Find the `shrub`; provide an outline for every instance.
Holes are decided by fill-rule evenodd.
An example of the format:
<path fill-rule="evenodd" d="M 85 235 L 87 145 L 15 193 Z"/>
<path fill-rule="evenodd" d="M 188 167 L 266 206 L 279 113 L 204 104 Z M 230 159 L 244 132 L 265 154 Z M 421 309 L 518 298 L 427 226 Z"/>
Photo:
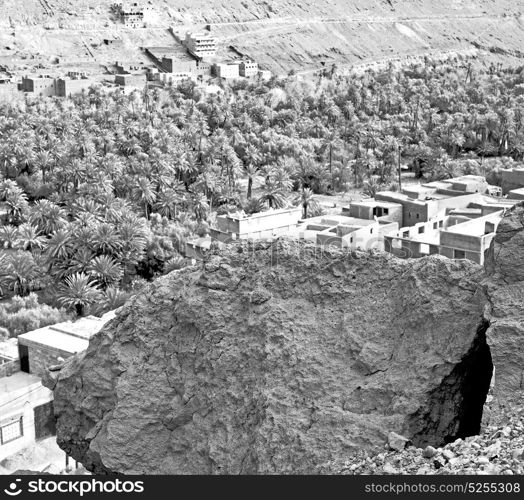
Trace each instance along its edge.
<path fill-rule="evenodd" d="M 326 212 L 322 205 L 318 204 L 314 205 L 313 205 L 308 208 L 308 218 L 317 217 L 322 216 L 326 214 Z"/>
<path fill-rule="evenodd" d="M 39 304 L 37 295 L 32 293 L 25 297 L 14 297 L 10 300 L 0 304 L 0 329 L 7 329 L 9 333 L 9 337 L 15 337 L 19 335 L 33 330 L 65 321 L 71 319 L 71 315 L 62 309 L 57 309 L 46 304 Z M 0 330 L 0 336 L 3 335 Z"/>

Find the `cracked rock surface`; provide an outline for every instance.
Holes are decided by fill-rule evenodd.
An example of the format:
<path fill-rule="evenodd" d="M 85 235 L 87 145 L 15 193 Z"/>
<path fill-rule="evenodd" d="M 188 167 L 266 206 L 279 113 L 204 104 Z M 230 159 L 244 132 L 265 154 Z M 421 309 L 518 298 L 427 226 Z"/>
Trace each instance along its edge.
<path fill-rule="evenodd" d="M 93 338 L 87 351 L 68 360 L 60 370 L 51 372 L 46 382 L 54 391 L 59 446 L 95 473 L 172 474 L 307 473 L 326 472 L 325 464 L 361 450 L 381 450 L 391 431 L 415 440 L 414 444 L 439 446 L 469 432 L 480 420 L 487 387 L 477 394 L 462 367 L 478 364 L 477 348 L 485 349 L 483 319 L 486 296 L 478 283 L 484 274 L 481 267 L 469 261 L 454 261 L 438 256 L 408 261 L 385 254 L 344 254 L 336 249 L 322 254 L 313 246 L 279 240 L 268 246 L 242 247 L 230 246 L 224 255 L 212 255 L 205 263 L 163 276 L 124 306 L 115 319 Z M 489 381 L 491 366 L 481 365 L 474 374 L 477 386 Z"/>
<path fill-rule="evenodd" d="M 490 346 L 495 370 L 495 396 L 498 401 L 507 402 L 524 389 L 524 229 L 524 205 L 519 206 L 508 212 L 497 228 L 497 233 L 487 254 L 485 266 L 487 274 L 486 287 L 491 307 L 490 321 L 491 325 L 487 332 L 488 342 Z"/>

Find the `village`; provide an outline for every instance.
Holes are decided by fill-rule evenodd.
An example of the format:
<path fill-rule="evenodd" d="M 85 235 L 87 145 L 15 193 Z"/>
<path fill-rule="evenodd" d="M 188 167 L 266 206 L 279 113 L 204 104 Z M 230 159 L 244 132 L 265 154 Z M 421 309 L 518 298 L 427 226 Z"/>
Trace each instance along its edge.
<path fill-rule="evenodd" d="M 239 213 L 217 216 L 216 226 L 212 227 L 208 236 L 188 241 L 186 248 L 186 257 L 201 260 L 214 241 L 218 246 L 244 240 L 256 241 L 282 237 L 313 242 L 320 247 L 333 245 L 342 249 L 367 251 L 373 249 L 388 252 L 403 258 L 415 258 L 437 254 L 453 259 L 467 259 L 480 264 L 484 264 L 484 254 L 495 234 L 498 224 L 506 211 L 524 199 L 524 168 L 502 170 L 503 186 L 490 186 L 482 176 L 466 175 L 456 178 L 406 186 L 400 191 L 381 191 L 376 193 L 375 197 L 353 202 L 348 206 L 336 207 L 329 210 L 329 214 L 305 219 L 302 208 L 288 208 L 267 211 L 249 216 Z"/>
<path fill-rule="evenodd" d="M 301 2 L 164 0 L 41 0 L 0 0 L 0 175 L 0 475 L 177 474 L 337 474 L 341 473 L 435 474 L 464 469 L 468 452 L 480 474 L 521 474 L 524 469 L 521 336 L 523 331 L 519 301 L 524 192 L 524 66 L 522 9 L 507 0 L 432 3 L 374 0 Z M 501 443 L 494 453 L 472 445 L 482 434 Z M 517 403 L 519 427 L 498 411 Z M 410 454 L 421 467 L 400 460 Z M 511 448 L 504 439 L 519 438 Z"/>
<path fill-rule="evenodd" d="M 190 31 L 182 32 L 180 27 L 168 29 L 172 43 L 168 45 L 133 47 L 139 50 L 139 58 L 134 51 L 126 51 L 132 54 L 123 60 L 112 60 L 111 58 L 126 53 L 123 40 L 117 36 L 102 37 L 90 46 L 84 42 L 85 49 L 92 60 L 83 70 L 81 60 L 73 70 L 71 61 L 65 63 L 58 58 L 52 64 L 31 66 L 20 62 L 0 63 L 0 100 L 16 99 L 25 95 L 36 97 L 69 97 L 89 90 L 94 87 L 106 92 L 119 92 L 128 93 L 147 88 L 160 88 L 166 85 L 174 85 L 183 81 L 192 81 L 205 88 L 212 79 L 227 80 L 260 78 L 267 81 L 272 75 L 271 71 L 263 69 L 247 55 L 227 47 L 223 49 L 217 36 L 213 34 L 211 25 L 206 25 L 202 31 Z M 112 10 L 119 24 L 127 29 L 138 30 L 144 28 L 150 10 L 148 6 L 134 2 L 113 4 Z M 93 54 L 98 50 L 99 56 Z"/>
<path fill-rule="evenodd" d="M 271 241 L 278 237 L 314 242 L 320 249 L 332 246 L 350 251 L 385 251 L 402 258 L 418 258 L 430 255 L 439 255 L 453 259 L 467 259 L 483 265 L 485 253 L 505 212 L 524 199 L 524 167 L 504 170 L 502 188 L 489 185 L 482 176 L 467 175 L 442 181 L 407 186 L 399 192 L 386 191 L 376 193 L 375 197 L 361 200 L 322 216 L 304 219 L 301 207 L 269 210 L 251 215 L 236 213 L 218 216 L 208 236 L 187 242 L 185 256 L 195 263 L 203 259 L 213 243 L 219 246 L 257 241 Z M 87 349 L 90 339 L 115 317 L 115 310 L 99 317 L 89 316 L 38 329 L 0 343 L 0 379 L 2 415 L 0 426 L 0 468 L 9 469 L 9 465 L 18 463 L 13 458 L 27 449 L 37 450 L 42 442 L 48 447 L 55 430 L 52 408 L 53 394 L 40 381 L 47 371 L 61 365 L 68 357 Z M 73 471 L 72 461 L 56 447 L 61 467 L 51 460 L 32 464 L 42 470 L 66 473 Z"/>

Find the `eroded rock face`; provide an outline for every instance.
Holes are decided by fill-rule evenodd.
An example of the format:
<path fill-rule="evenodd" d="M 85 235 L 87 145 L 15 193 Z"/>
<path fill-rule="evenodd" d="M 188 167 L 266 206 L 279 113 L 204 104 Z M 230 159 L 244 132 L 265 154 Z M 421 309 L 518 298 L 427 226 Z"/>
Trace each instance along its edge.
<path fill-rule="evenodd" d="M 132 300 L 91 342 L 86 352 L 70 360 L 46 382 L 54 389 L 58 442 L 68 453 L 95 472 L 148 473 L 316 473 L 323 464 L 362 448 L 383 446 L 391 430 L 420 444 L 438 445 L 471 431 L 471 422 L 479 423 L 492 369 L 485 341 L 483 316 L 486 299 L 478 283 L 483 274 L 482 268 L 468 261 L 453 261 L 438 256 L 410 261 L 400 260 L 386 254 L 344 254 L 338 251 L 319 255 L 316 247 L 281 241 L 252 251 L 231 247 L 225 256 L 212 256 L 205 264 L 175 272 L 154 282 L 145 293 Z M 465 365 L 477 376 L 466 375 Z"/>
<path fill-rule="evenodd" d="M 498 400 L 510 402 L 518 395 L 522 395 L 522 390 L 524 386 L 524 203 L 508 212 L 498 227 L 496 235 L 488 252 L 485 265 L 487 274 L 486 286 L 491 305 L 490 327 L 487 333 L 496 371 L 495 376 L 495 395 Z"/>

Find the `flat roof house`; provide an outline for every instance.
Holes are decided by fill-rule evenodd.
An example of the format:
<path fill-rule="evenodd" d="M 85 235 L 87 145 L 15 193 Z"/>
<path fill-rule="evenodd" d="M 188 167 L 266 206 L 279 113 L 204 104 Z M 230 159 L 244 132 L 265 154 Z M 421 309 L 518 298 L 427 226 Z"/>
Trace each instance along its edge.
<path fill-rule="evenodd" d="M 258 74 L 258 63 L 254 61 L 250 60 L 242 60 L 239 65 L 239 72 L 240 76 L 248 78 L 257 76 Z"/>
<path fill-rule="evenodd" d="M 433 220 L 422 222 L 410 227 L 403 227 L 396 234 L 385 236 L 385 250 L 399 257 L 408 258 L 416 258 L 436 254 L 445 256 L 452 259 L 468 259 L 482 265 L 484 261 L 484 253 L 489 247 L 492 240 L 495 235 L 496 229 L 503 215 L 503 211 L 496 212 L 481 216 L 476 212 L 472 212 L 473 218 L 468 218 L 468 213 L 463 211 L 455 211 L 450 215 L 442 214 Z"/>
<path fill-rule="evenodd" d="M 211 238 L 225 243 L 240 239 L 254 239 L 252 240 L 272 238 L 286 234 L 289 230 L 297 227 L 302 215 L 302 208 L 284 208 L 286 209 L 270 210 L 250 215 L 250 216 L 240 213 L 217 216 L 216 221 L 216 227 L 210 229 Z"/>
<path fill-rule="evenodd" d="M 56 92 L 55 79 L 48 77 L 36 77 L 32 76 L 28 77 L 27 76 L 22 78 L 22 85 L 21 87 L 24 92 L 33 93 L 36 95 L 49 97 L 50 96 L 55 96 Z"/>
<path fill-rule="evenodd" d="M 384 236 L 398 231 L 399 226 L 398 222 L 384 220 L 349 217 L 341 215 L 331 215 L 327 216 L 321 216 L 303 220 L 301 225 L 294 231 L 289 233 L 289 236 L 294 236 L 307 241 L 312 241 L 321 247 L 328 246 L 366 251 L 371 249 L 384 250 Z"/>
<path fill-rule="evenodd" d="M 54 393 L 42 385 L 40 377 L 19 370 L 9 375 L 0 377 L 0 461 L 14 454 L 35 441 L 55 434 L 54 419 L 52 402 Z"/>
<path fill-rule="evenodd" d="M 35 330 L 18 336 L 18 339 L 13 339 L 0 343 L 0 460 L 8 457 L 37 441 L 55 434 L 55 424 L 53 408 L 53 392 L 42 385 L 41 377 L 47 368 L 76 353 L 86 349 L 90 338 L 115 316 L 114 310 L 99 318 L 90 316 L 74 322 L 65 322 Z"/>
<path fill-rule="evenodd" d="M 202 32 L 193 33 L 189 32 L 186 35 L 184 43 L 188 52 L 196 57 L 201 59 L 215 56 L 217 48 L 217 39 L 208 33 Z"/>
<path fill-rule="evenodd" d="M 121 86 L 142 89 L 144 88 L 147 82 L 147 78 L 146 74 L 140 73 L 136 73 L 134 74 L 129 74 L 115 75 L 115 83 Z"/>
<path fill-rule="evenodd" d="M 69 321 L 41 328 L 18 336 L 18 345 L 20 361 L 22 371 L 42 376 L 48 366 L 60 363 L 59 358 L 65 359 L 76 353 L 84 351 L 88 347 L 90 338 L 101 330 L 103 326 L 115 316 L 114 311 L 107 313 L 100 318 L 92 316 L 85 317 L 73 322 Z"/>
<path fill-rule="evenodd" d="M 218 63 L 214 64 L 213 68 L 215 76 L 220 78 L 229 79 L 237 78 L 241 75 L 239 71 L 240 63 Z"/>

